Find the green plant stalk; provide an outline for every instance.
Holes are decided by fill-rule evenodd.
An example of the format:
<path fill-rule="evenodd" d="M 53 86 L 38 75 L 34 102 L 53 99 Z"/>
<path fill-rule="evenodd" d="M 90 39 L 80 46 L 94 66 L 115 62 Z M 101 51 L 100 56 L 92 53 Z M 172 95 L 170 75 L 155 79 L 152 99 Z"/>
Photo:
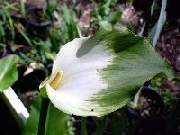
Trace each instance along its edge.
<path fill-rule="evenodd" d="M 39 121 L 37 135 L 44 135 L 45 133 L 45 126 L 47 113 L 49 104 L 49 99 L 47 98 L 42 97 L 41 107 Z"/>
<path fill-rule="evenodd" d="M 87 118 L 83 117 L 81 119 L 81 135 L 88 135 L 87 131 L 87 127 L 86 122 L 87 124 L 86 119 Z"/>
<path fill-rule="evenodd" d="M 23 17 L 25 17 L 26 12 L 25 9 L 25 4 L 24 0 L 20 0 L 20 10 Z"/>
<path fill-rule="evenodd" d="M 108 117 L 105 117 L 105 119 L 100 121 L 100 122 L 95 123 L 97 124 L 97 126 L 96 131 L 92 134 L 95 135 L 103 135 L 106 128 L 107 128 L 108 122 Z"/>

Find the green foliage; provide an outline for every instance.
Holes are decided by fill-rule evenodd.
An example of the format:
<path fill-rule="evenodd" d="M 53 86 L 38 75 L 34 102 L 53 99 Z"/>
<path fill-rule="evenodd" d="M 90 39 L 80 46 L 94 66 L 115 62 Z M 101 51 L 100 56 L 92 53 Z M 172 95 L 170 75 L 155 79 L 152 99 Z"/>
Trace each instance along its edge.
<path fill-rule="evenodd" d="M 47 14 L 50 18 L 51 20 L 53 18 L 53 14 L 58 4 L 58 0 L 48 0 L 47 3 L 47 8 L 46 12 Z"/>
<path fill-rule="evenodd" d="M 6 89 L 12 85 L 18 78 L 18 74 L 17 70 L 16 65 L 18 62 L 18 57 L 15 55 L 10 55 L 6 57 L 4 57 L 4 58 L 0 60 L 0 72 L 1 70 L 0 75 L 0 92 Z"/>
<path fill-rule="evenodd" d="M 13 4 L 9 4 L 8 2 L 4 1 L 0 1 L 0 43 L 6 44 L 10 42 L 10 41 L 7 40 L 11 39 L 9 40 L 14 40 L 15 32 L 14 27 L 14 23 L 11 17 L 10 12 L 13 10 L 15 10 L 15 8 Z M 6 39 L 7 36 L 10 39 Z"/>
<path fill-rule="evenodd" d="M 160 93 L 163 98 L 163 100 L 165 104 L 165 112 L 167 113 L 173 111 L 176 107 L 176 101 L 174 95 L 169 91 L 165 92 Z"/>
<path fill-rule="evenodd" d="M 60 43 L 65 42 L 62 38 L 61 35 L 62 37 L 62 31 L 61 33 L 60 29 L 51 29 L 50 32 L 50 36 L 49 34 L 50 38 L 49 36 L 52 46 L 51 44 L 51 48 L 52 52 L 56 52 L 57 53 L 60 47 Z"/>
<path fill-rule="evenodd" d="M 71 135 L 75 134 L 73 132 L 74 128 L 73 130 L 71 118 L 69 115 L 65 114 L 57 109 L 52 105 L 52 104 L 51 102 L 48 108 L 48 116 L 47 114 L 46 122 L 45 135 Z"/>
<path fill-rule="evenodd" d="M 22 134 L 23 135 L 37 135 L 38 125 L 40 113 L 41 105 L 41 98 L 39 97 L 37 98 L 36 99 L 31 106 L 31 111 L 30 116 L 27 121 L 26 124 L 23 129 Z"/>
<path fill-rule="evenodd" d="M 20 11 L 23 17 L 25 17 L 26 13 L 25 8 L 25 1 L 24 0 L 20 0 Z"/>
<path fill-rule="evenodd" d="M 71 40 L 77 37 L 79 37 L 79 33 L 78 30 L 79 32 L 78 28 L 79 29 L 77 25 L 76 18 L 76 13 L 71 9 L 70 9 L 65 5 L 64 5 L 62 10 L 63 12 L 63 16 L 65 25 L 64 30 L 67 32 L 63 34 L 68 34 L 63 36 L 69 40 Z"/>
<path fill-rule="evenodd" d="M 151 87 L 156 90 L 160 89 L 161 84 L 165 81 L 169 79 L 168 78 L 167 75 L 163 73 L 160 73 L 158 74 L 152 78 L 151 83 Z"/>
<path fill-rule="evenodd" d="M 48 110 L 47 115 L 45 122 L 45 135 L 72 135 L 74 134 L 73 131 L 74 130 L 72 126 L 71 117 L 68 115 L 63 113 L 57 109 L 50 103 L 48 106 Z M 22 135 L 37 135 L 39 122 L 40 112 L 42 105 L 42 99 L 39 95 L 39 98 L 38 96 L 32 105 L 31 108 L 31 112 L 30 116 L 27 121 L 27 122 L 24 127 L 22 133 Z"/>
<path fill-rule="evenodd" d="M 95 5 L 95 10 L 94 15 L 97 20 L 96 20 L 101 27 L 104 27 L 105 25 L 109 27 L 114 25 L 118 23 L 119 20 L 121 15 L 121 11 L 117 10 L 119 9 L 114 8 L 117 3 L 117 0 L 107 0 L 100 3 L 96 3 L 96 2 L 92 0 L 94 7 Z"/>
<path fill-rule="evenodd" d="M 49 38 L 51 46 L 50 45 L 51 51 L 52 52 L 53 52 L 57 53 L 59 50 L 61 45 L 62 45 L 72 40 L 73 39 L 78 37 L 81 36 L 81 33 L 77 24 L 77 14 L 73 6 L 67 7 L 67 6 L 65 3 L 61 8 L 56 11 L 57 12 L 59 16 L 58 17 L 62 19 L 61 26 L 57 27 L 53 27 L 50 29 Z M 58 2 L 55 0 L 55 1 L 51 3 L 50 1 L 49 5 L 50 3 L 50 7 L 48 6 L 50 9 L 47 10 L 52 10 L 56 7 L 53 6 L 57 6 L 53 4 Z M 50 8 L 52 8 L 51 6 L 55 7 L 53 9 Z M 47 12 L 51 12 L 53 11 L 49 11 Z"/>

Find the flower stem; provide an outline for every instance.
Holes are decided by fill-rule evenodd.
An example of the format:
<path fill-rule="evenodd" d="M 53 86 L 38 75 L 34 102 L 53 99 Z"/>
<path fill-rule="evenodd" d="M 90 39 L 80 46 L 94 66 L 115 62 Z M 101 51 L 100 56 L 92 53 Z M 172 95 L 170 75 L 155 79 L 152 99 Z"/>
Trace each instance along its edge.
<path fill-rule="evenodd" d="M 86 126 L 87 122 L 86 124 L 86 119 L 87 118 L 83 117 L 81 119 L 81 135 L 88 135 L 87 130 L 87 124 Z"/>
<path fill-rule="evenodd" d="M 38 129 L 37 135 L 44 135 L 45 131 L 45 125 L 47 113 L 49 104 L 49 99 L 48 98 L 44 98 L 42 97 L 41 107 L 39 120 Z"/>

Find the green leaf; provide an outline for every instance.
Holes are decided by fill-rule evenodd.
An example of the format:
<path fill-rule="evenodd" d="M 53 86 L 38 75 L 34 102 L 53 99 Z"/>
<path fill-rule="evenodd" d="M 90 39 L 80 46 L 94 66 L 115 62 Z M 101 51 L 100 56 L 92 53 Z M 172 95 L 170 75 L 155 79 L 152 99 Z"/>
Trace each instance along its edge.
<path fill-rule="evenodd" d="M 55 108 L 54 107 L 51 102 L 48 109 L 48 113 L 46 121 L 45 135 L 73 135 L 74 133 L 73 134 L 73 129 L 72 124 L 70 120 L 71 117 L 68 115 L 62 112 Z"/>
<path fill-rule="evenodd" d="M 108 21 L 112 23 L 110 24 L 116 24 L 119 20 L 120 16 L 121 18 L 122 13 L 118 11 L 114 12 L 112 12 L 108 17 Z"/>
<path fill-rule="evenodd" d="M 99 23 L 100 27 L 108 30 L 112 30 L 112 25 L 107 21 L 100 21 Z"/>
<path fill-rule="evenodd" d="M 65 5 L 64 5 L 62 9 L 63 15 L 64 20 L 65 24 L 66 33 L 64 33 L 69 35 L 67 35 L 69 40 L 72 40 L 74 38 L 79 37 L 79 32 L 78 28 L 79 30 L 76 20 L 76 14 L 74 10 L 70 9 Z M 65 38 L 65 35 L 64 36 Z"/>
<path fill-rule="evenodd" d="M 68 8 L 65 4 L 63 7 L 63 15 L 65 23 L 67 23 L 69 26 L 72 22 L 70 21 L 73 21 L 74 17 L 74 13 L 73 10 L 69 9 Z"/>
<path fill-rule="evenodd" d="M 37 135 L 38 125 L 40 113 L 41 103 L 41 98 L 39 97 L 38 96 L 31 106 L 31 111 L 30 116 L 27 121 L 26 124 L 23 129 L 22 134 L 23 135 Z"/>
<path fill-rule="evenodd" d="M 10 55 L 6 57 L 5 57 L 0 60 L 0 92 L 1 92 L 6 89 L 14 83 L 18 78 L 18 74 L 17 70 L 16 65 L 18 61 L 18 56 L 14 55 Z"/>
<path fill-rule="evenodd" d="M 71 118 L 69 115 L 65 114 L 57 109 L 50 103 L 48 107 L 48 111 L 47 113 L 45 125 L 45 135 L 73 135 L 73 131 L 72 124 L 70 120 Z M 38 129 L 39 120 L 41 107 L 42 101 L 41 97 L 39 96 L 34 102 L 31 107 L 31 111 L 30 116 L 27 121 L 22 132 L 22 135 L 37 135 Z"/>
<path fill-rule="evenodd" d="M 1 20 L 0 23 L 0 39 L 5 36 L 5 31 L 3 26 L 3 22 Z"/>

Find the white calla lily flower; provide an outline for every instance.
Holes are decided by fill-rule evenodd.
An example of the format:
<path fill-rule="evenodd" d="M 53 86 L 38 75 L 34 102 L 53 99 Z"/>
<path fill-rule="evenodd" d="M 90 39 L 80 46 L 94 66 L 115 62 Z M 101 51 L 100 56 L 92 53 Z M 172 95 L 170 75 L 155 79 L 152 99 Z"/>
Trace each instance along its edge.
<path fill-rule="evenodd" d="M 89 38 L 83 37 L 85 38 L 77 38 L 62 47 L 60 52 L 57 55 L 55 59 L 51 78 L 50 79 L 50 83 L 46 85 L 47 93 L 49 97 L 56 107 L 63 111 L 71 114 L 73 111 L 75 115 L 80 114 L 84 116 L 89 115 L 93 116 L 98 114 L 94 109 L 92 104 L 88 101 L 91 97 L 99 92 L 108 88 L 108 86 L 106 82 L 101 79 L 99 71 L 107 67 L 108 64 L 112 61 L 113 55 L 102 45 L 96 46 L 87 53 L 82 56 L 78 58 L 77 56 L 77 52 L 81 47 L 81 45 Z"/>
<path fill-rule="evenodd" d="M 162 61 L 159 57 L 153 50 L 149 42 L 141 37 L 136 36 L 130 32 L 123 26 L 118 29 L 114 29 L 110 31 L 102 31 L 98 33 L 94 36 L 90 38 L 89 37 L 77 38 L 63 46 L 60 51 L 55 58 L 51 77 L 45 85 L 48 97 L 54 105 L 57 108 L 61 110 L 66 113 L 81 116 L 102 116 L 114 111 L 126 105 L 131 98 L 132 94 L 136 92 L 143 84 L 146 81 L 150 79 L 155 75 L 160 72 L 164 72 L 170 75 L 171 71 L 168 65 Z"/>

